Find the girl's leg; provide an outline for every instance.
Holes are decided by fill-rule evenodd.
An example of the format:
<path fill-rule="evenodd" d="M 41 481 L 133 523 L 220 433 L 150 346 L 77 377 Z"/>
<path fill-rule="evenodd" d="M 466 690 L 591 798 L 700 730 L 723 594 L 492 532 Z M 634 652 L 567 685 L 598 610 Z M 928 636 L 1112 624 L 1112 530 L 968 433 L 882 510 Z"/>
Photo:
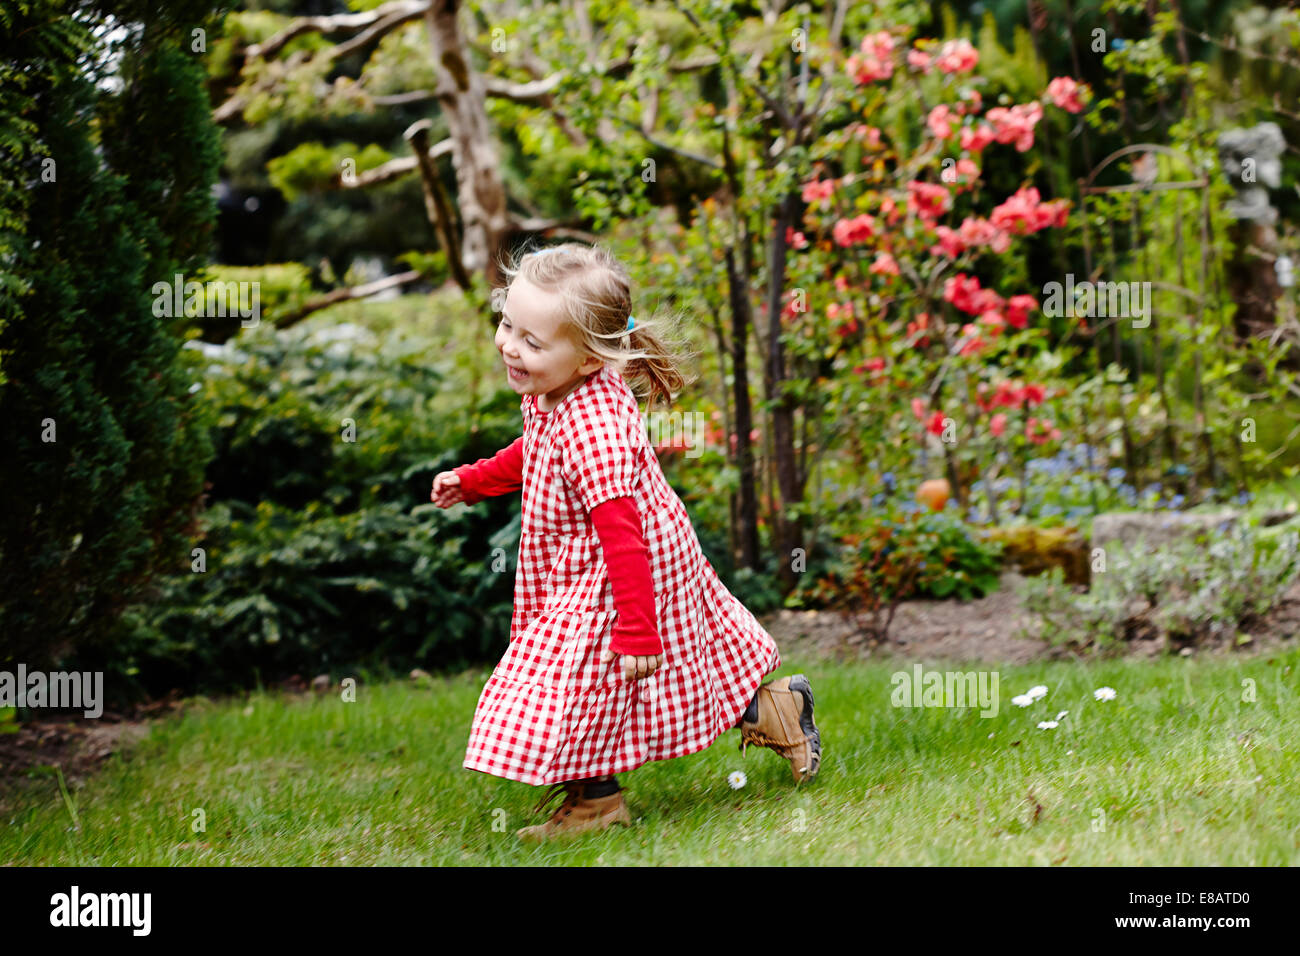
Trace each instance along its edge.
<path fill-rule="evenodd" d="M 738 722 L 733 729 L 742 729 L 745 722 L 754 723 L 758 720 L 758 693 L 756 692 L 746 710 L 740 717 Z"/>
<path fill-rule="evenodd" d="M 597 798 L 609 796 L 619 792 L 621 788 L 614 775 L 607 775 L 602 777 L 592 778 L 582 781 L 583 787 L 583 796 L 589 798 Z"/>

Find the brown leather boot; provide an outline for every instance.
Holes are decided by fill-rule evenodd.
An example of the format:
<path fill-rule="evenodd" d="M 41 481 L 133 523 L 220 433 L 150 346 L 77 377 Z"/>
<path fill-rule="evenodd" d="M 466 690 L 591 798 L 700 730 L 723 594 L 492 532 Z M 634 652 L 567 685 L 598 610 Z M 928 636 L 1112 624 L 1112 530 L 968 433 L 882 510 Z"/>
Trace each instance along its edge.
<path fill-rule="evenodd" d="M 631 818 L 621 790 L 605 797 L 586 797 L 585 792 L 587 781 L 572 781 L 552 785 L 536 806 L 535 812 L 540 811 L 560 792 L 566 792 L 566 798 L 547 822 L 519 829 L 516 834 L 520 839 L 536 841 L 603 830 L 616 823 L 631 826 Z"/>
<path fill-rule="evenodd" d="M 813 695 L 809 681 L 804 675 L 798 674 L 762 685 L 740 723 L 742 757 L 748 745 L 768 747 L 788 759 L 797 783 L 813 779 L 819 771 L 821 755 L 820 733 L 813 720 Z"/>

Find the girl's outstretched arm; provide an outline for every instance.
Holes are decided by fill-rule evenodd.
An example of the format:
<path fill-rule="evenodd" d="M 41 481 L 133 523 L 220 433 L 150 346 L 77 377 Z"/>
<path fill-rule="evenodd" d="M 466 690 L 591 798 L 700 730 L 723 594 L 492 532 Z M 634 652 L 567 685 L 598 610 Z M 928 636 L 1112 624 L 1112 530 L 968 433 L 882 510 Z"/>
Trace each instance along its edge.
<path fill-rule="evenodd" d="M 519 489 L 522 485 L 523 449 L 524 440 L 522 436 L 490 458 L 482 458 L 472 464 L 461 465 L 451 471 L 460 478 L 461 493 L 466 504 L 474 504 L 486 498 L 509 493 Z"/>

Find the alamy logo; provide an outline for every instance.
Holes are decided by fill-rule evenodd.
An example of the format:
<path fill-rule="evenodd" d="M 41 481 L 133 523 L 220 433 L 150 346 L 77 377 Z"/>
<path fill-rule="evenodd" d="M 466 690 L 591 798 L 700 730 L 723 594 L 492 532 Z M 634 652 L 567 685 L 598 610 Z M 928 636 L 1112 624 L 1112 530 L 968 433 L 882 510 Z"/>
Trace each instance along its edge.
<path fill-rule="evenodd" d="M 1147 328 L 1150 324 L 1151 282 L 1096 282 L 1086 281 L 1075 284 L 1073 273 L 1068 273 L 1064 284 L 1057 282 L 1046 283 L 1043 288 L 1044 298 L 1041 312 L 1047 317 L 1060 317 L 1134 318 L 1133 328 Z"/>
<path fill-rule="evenodd" d="M 980 707 L 980 717 L 995 717 L 999 709 L 999 672 L 977 671 L 960 672 L 952 671 L 934 671 L 924 672 L 921 663 L 916 663 L 912 672 L 898 671 L 891 675 L 891 684 L 896 686 L 891 695 L 891 704 L 895 707 Z"/>
<path fill-rule="evenodd" d="M 681 413 L 675 410 L 667 412 L 657 410 L 642 416 L 652 446 L 685 450 L 685 458 L 699 458 L 703 453 L 707 420 L 704 414 L 700 412 Z"/>
<path fill-rule="evenodd" d="M 50 925 L 56 927 L 132 927 L 134 936 L 148 936 L 151 928 L 151 893 L 81 893 L 78 886 L 73 885 L 69 893 L 56 893 L 51 898 Z"/>
<path fill-rule="evenodd" d="M 217 317 L 238 316 L 242 318 L 241 327 L 250 328 L 257 326 L 260 320 L 260 282 L 210 281 L 205 284 L 193 280 L 185 282 L 181 273 L 175 273 L 173 283 L 162 281 L 153 284 L 151 291 L 155 297 L 152 311 L 155 317 Z"/>
<path fill-rule="evenodd" d="M 0 707 L 36 708 L 41 707 L 69 710 L 83 709 L 84 717 L 97 719 L 102 713 L 103 672 L 56 672 L 28 671 L 24 664 L 19 664 L 16 673 L 0 670 Z"/>

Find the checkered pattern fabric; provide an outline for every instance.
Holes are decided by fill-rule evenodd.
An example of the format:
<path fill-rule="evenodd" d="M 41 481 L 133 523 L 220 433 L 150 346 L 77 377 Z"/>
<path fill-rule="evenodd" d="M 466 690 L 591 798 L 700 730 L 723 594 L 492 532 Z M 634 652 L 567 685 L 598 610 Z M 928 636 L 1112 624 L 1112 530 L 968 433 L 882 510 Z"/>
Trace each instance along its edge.
<path fill-rule="evenodd" d="M 564 397 L 550 413 L 538 412 L 535 395 L 523 395 L 524 445 L 522 520 L 509 648 L 484 686 L 473 720 L 463 767 L 538 786 L 627 771 L 647 762 L 686 755 L 704 749 L 738 721 L 764 677 L 781 666 L 776 642 L 722 583 L 704 555 L 683 504 L 663 475 L 632 391 L 617 370 L 607 364 Z M 636 501 L 649 554 L 664 662 L 653 676 L 633 683 L 624 679 L 617 660 L 602 662 L 617 615 L 599 540 L 587 513 L 604 500 L 631 495 Z"/>

